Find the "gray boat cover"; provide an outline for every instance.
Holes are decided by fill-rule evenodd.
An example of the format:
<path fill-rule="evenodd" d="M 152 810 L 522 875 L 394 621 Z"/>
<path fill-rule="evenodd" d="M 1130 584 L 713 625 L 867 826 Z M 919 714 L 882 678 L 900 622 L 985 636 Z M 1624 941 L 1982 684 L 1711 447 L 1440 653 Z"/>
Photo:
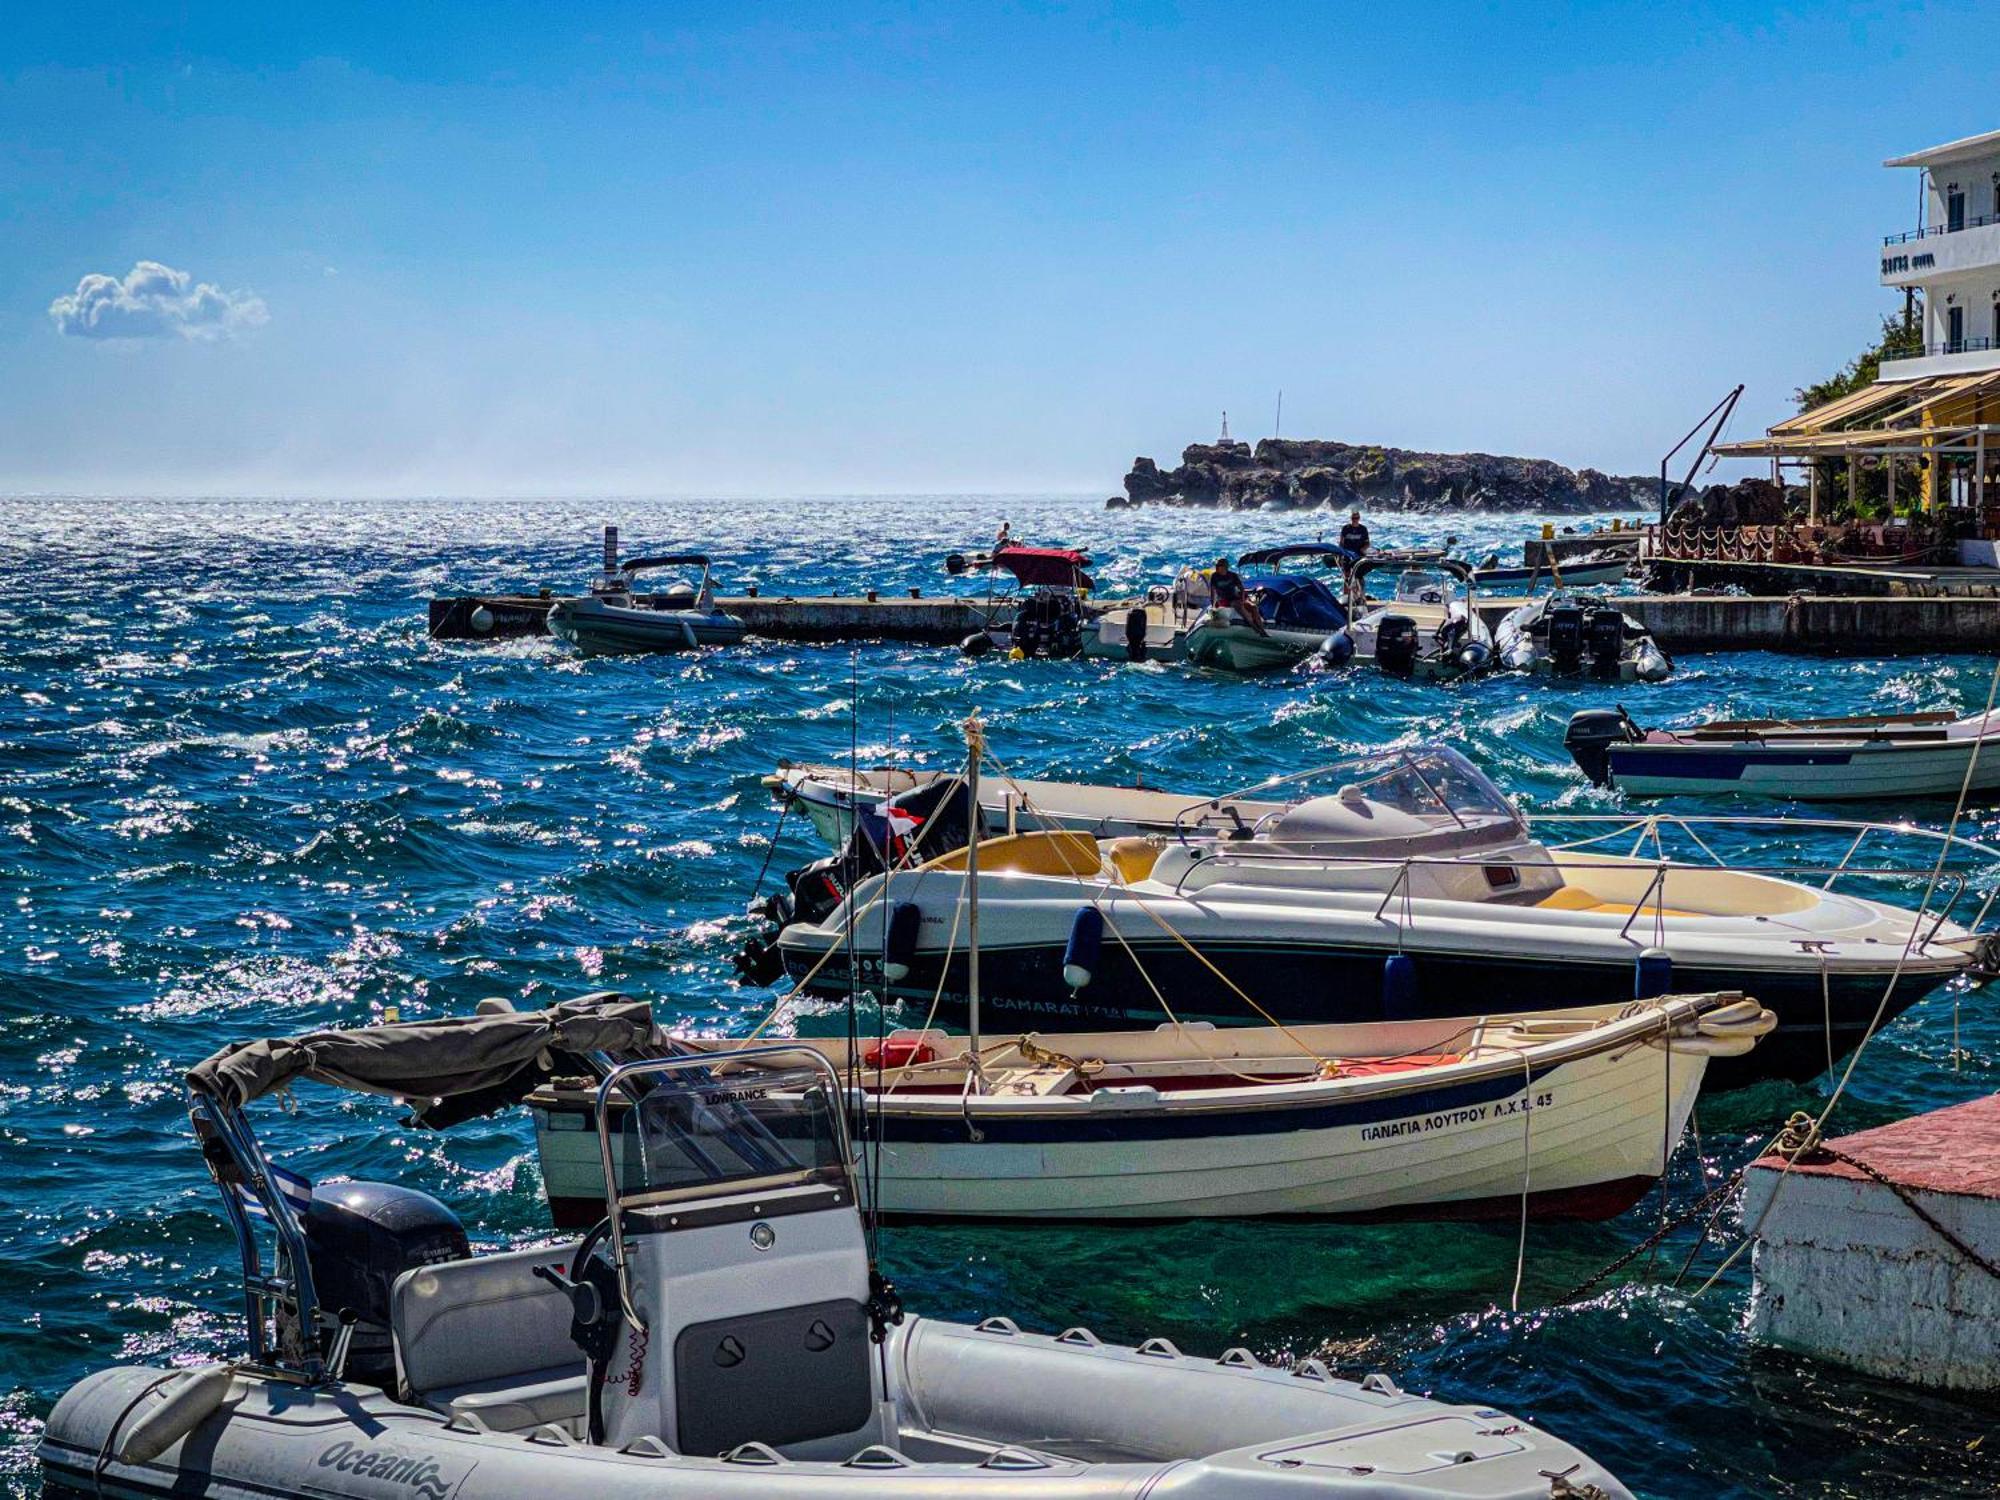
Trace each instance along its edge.
<path fill-rule="evenodd" d="M 350 1090 L 418 1101 L 476 1094 L 514 1096 L 548 1076 L 550 1055 L 605 1051 L 630 1053 L 652 1042 L 653 1026 L 649 1003 L 604 991 L 559 1003 L 539 1011 L 467 1016 L 233 1043 L 201 1062 L 186 1075 L 189 1086 L 227 1106 L 238 1109 L 303 1077 Z"/>

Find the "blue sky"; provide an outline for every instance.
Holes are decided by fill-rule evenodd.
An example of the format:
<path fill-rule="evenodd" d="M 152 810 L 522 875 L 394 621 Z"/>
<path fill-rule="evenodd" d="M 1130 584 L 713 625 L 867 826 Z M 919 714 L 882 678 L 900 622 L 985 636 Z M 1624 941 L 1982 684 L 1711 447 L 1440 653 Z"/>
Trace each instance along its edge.
<path fill-rule="evenodd" d="M 1238 436 L 1265 435 L 1282 386 L 1286 432 L 1448 450 L 1485 449 L 1641 473 L 1731 383 L 1748 382 L 1743 428 L 1783 415 L 1793 387 L 1844 361 L 1894 302 L 1874 281 L 1879 235 L 1914 223 L 1915 179 L 1882 158 L 2000 125 L 2000 6 L 1964 3 L 1757 6 L 1379 4 L 550 6 L 42 6 L 11 9 L 0 44 L 0 488 L 213 493 L 735 493 L 1027 489 L 1111 493 L 1135 453 L 1169 459 L 1229 409 Z"/>

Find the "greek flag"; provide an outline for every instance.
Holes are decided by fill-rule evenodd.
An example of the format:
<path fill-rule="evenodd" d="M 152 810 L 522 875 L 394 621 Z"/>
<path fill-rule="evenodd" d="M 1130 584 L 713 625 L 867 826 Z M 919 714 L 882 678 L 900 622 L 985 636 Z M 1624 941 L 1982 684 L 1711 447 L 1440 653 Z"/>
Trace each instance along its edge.
<path fill-rule="evenodd" d="M 303 1214 L 312 1200 L 313 1188 L 308 1178 L 272 1163 L 266 1163 L 266 1170 L 271 1187 L 298 1214 Z M 245 1211 L 255 1217 L 268 1218 L 268 1213 L 248 1183 L 238 1183 L 236 1190 Z"/>

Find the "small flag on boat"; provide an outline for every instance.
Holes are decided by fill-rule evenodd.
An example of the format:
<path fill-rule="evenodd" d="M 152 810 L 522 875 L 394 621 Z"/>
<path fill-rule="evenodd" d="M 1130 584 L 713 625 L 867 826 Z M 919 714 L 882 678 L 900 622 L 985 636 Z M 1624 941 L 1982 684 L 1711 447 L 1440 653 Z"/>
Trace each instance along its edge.
<path fill-rule="evenodd" d="M 313 1187 L 308 1178 L 272 1163 L 266 1163 L 266 1170 L 271 1188 L 297 1213 L 304 1213 L 312 1201 Z M 248 1183 L 239 1183 L 236 1189 L 245 1211 L 256 1217 L 269 1217 L 265 1207 Z"/>

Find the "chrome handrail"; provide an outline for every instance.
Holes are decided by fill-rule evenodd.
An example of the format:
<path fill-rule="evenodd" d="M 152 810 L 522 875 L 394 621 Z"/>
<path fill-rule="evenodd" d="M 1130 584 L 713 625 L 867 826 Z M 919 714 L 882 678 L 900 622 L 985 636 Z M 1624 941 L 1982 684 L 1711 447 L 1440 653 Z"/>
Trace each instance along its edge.
<path fill-rule="evenodd" d="M 615 1066 L 604 1076 L 597 1087 L 594 1110 L 606 1195 L 606 1203 L 615 1272 L 622 1312 L 636 1330 L 649 1327 L 634 1307 L 631 1296 L 620 1197 L 609 1126 L 609 1101 L 613 1090 L 620 1090 L 629 1078 L 684 1069 L 711 1068 L 724 1061 L 732 1063 L 774 1057 L 804 1058 L 826 1076 L 834 1106 L 830 1113 L 843 1171 L 853 1160 L 845 1112 L 845 1091 L 839 1074 L 827 1057 L 811 1047 L 795 1043 L 733 1050 L 725 1054 L 698 1052 L 663 1058 L 644 1059 Z M 626 1095 L 636 1105 L 638 1096 Z"/>

